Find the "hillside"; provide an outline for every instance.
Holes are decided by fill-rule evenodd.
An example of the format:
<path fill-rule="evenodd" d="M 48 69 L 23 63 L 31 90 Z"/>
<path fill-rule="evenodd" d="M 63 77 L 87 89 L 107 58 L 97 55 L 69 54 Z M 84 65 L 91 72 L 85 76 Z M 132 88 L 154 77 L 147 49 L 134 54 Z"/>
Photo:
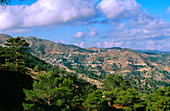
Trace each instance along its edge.
<path fill-rule="evenodd" d="M 156 89 L 154 88 L 165 86 L 169 86 L 169 84 L 165 82 L 155 80 L 151 78 L 146 78 L 137 73 L 135 76 L 133 72 L 128 75 L 123 76 L 115 74 L 108 74 L 106 78 L 105 78 L 100 75 L 105 75 L 103 71 L 98 77 L 95 72 L 89 71 L 84 68 L 82 63 L 77 58 L 77 68 L 72 68 L 73 65 L 69 66 L 69 58 L 63 57 L 61 63 L 57 64 L 49 64 L 38 58 L 28 53 L 29 48 L 29 44 L 24 40 L 20 37 L 15 37 L 17 38 L 12 38 L 7 41 L 6 47 L 0 47 L 0 89 L 3 89 L 0 92 L 0 110 L 5 111 L 56 111 L 60 110 L 61 111 L 65 110 L 72 111 L 89 111 L 93 110 L 100 111 L 117 111 L 122 110 L 127 111 L 132 111 L 159 110 L 168 111 L 170 106 L 170 87 L 165 87 Z M 114 48 L 105 49 L 101 52 L 113 51 L 111 50 L 129 51 L 136 52 L 130 49 Z M 143 86 L 149 86 L 157 86 L 150 90 Z M 137 88 L 135 85 L 136 79 L 139 79 Z M 139 82 L 140 81 L 145 81 L 145 84 L 142 86 L 143 83 Z M 105 58 L 99 61 L 104 60 L 102 64 L 104 64 Z M 91 53 L 100 53 L 100 51 Z M 80 55 L 75 55 L 76 57 Z M 88 52 L 88 49 L 85 50 Z M 140 89 L 145 88 L 147 89 Z"/>
<path fill-rule="evenodd" d="M 93 87 L 93 85 L 96 85 L 96 81 L 98 80 L 84 81 L 82 76 L 78 74 L 73 74 L 75 73 L 66 71 L 66 68 L 62 67 L 54 66 L 50 64 L 49 64 L 42 60 L 30 54 L 27 54 L 23 55 L 25 60 L 24 63 L 24 67 L 19 69 L 20 68 L 16 69 L 14 65 L 18 66 L 22 64 L 15 64 L 14 62 L 13 62 L 15 65 L 11 64 L 8 64 L 7 59 L 8 58 L 9 59 L 13 54 L 15 55 L 16 53 L 13 53 L 16 51 L 14 47 L 11 51 L 10 48 L 2 47 L 0 45 L 0 90 L 1 88 L 0 95 L 0 111 L 24 111 L 22 103 L 25 102 L 26 102 L 26 96 L 23 91 L 23 89 L 31 90 L 33 86 L 33 82 L 37 81 L 39 75 L 55 74 L 55 76 L 60 77 L 64 80 L 65 78 L 69 78 L 74 80 L 76 85 L 80 87 L 77 88 L 84 87 L 85 89 L 86 85 L 88 88 Z M 10 50 L 10 54 L 8 53 L 9 49 Z M 22 60 L 20 59 L 16 59 L 20 61 Z M 86 77 L 86 79 L 91 79 L 87 77 Z M 95 86 L 94 86 L 95 88 L 97 87 Z"/>
<path fill-rule="evenodd" d="M 90 71 L 96 75 L 102 80 L 103 79 L 109 74 L 117 74 L 122 75 L 127 78 L 132 80 L 134 84 L 139 85 L 145 86 L 149 88 L 166 86 L 170 81 L 170 54 L 166 54 L 162 55 L 143 53 L 127 48 L 121 48 L 117 47 L 109 48 L 95 48 L 97 47 L 89 48 L 82 48 L 72 45 L 67 45 L 53 42 L 30 36 L 25 39 L 30 43 L 30 48 L 31 48 L 30 52 L 34 55 L 51 64 L 59 66 L 63 65 L 68 67 L 70 69 L 75 71 L 79 73 L 82 70 Z M 1 35 L 1 41 L 5 40 L 6 36 L 5 34 L 3 37 Z"/>
<path fill-rule="evenodd" d="M 0 34 L 0 46 L 4 44 L 3 43 L 8 39 L 13 37 L 10 36 L 5 34 Z"/>
<path fill-rule="evenodd" d="M 30 44 L 31 49 L 31 53 L 32 53 L 37 56 L 43 58 L 49 58 L 51 56 L 54 58 L 55 55 L 61 54 L 72 53 L 72 52 L 77 53 L 89 53 L 94 51 L 90 51 L 73 45 L 66 45 L 58 43 L 53 42 L 46 40 L 40 39 L 35 37 L 29 36 L 31 37 L 27 37 L 26 39 Z"/>

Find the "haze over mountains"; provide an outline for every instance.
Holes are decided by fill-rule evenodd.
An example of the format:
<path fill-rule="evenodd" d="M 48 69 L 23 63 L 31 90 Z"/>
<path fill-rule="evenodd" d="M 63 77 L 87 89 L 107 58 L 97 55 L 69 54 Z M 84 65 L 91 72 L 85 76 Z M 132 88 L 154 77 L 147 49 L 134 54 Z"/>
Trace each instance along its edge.
<path fill-rule="evenodd" d="M 127 48 L 121 48 L 117 47 L 109 48 L 98 48 L 94 47 L 90 48 L 81 48 L 77 46 L 71 45 L 67 45 L 59 43 L 57 43 L 35 37 L 30 36 L 25 39 L 30 43 L 30 52 L 34 55 L 40 58 L 45 61 L 54 65 L 62 65 L 67 67 L 70 69 L 75 71 L 79 69 L 80 70 L 86 70 L 91 71 L 100 78 L 103 79 L 105 78 L 107 74 L 118 74 L 122 75 L 131 79 L 138 84 L 147 85 L 145 86 L 151 87 L 151 82 L 155 81 L 163 81 L 169 83 L 170 81 L 170 54 L 167 50 L 167 52 L 159 51 L 137 51 Z M 1 46 L 8 38 L 12 37 L 4 34 L 0 34 L 0 40 Z M 156 84 L 156 86 L 161 87 L 161 85 Z"/>

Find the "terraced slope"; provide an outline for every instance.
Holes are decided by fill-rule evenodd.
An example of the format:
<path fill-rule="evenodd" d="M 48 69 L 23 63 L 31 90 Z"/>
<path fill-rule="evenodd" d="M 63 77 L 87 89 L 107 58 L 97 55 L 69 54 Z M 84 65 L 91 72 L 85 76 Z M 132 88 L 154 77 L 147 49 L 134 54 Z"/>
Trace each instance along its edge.
<path fill-rule="evenodd" d="M 134 84 L 145 86 L 152 88 L 152 86 L 155 87 L 159 87 L 166 86 L 170 81 L 170 54 L 158 55 L 159 54 L 149 53 L 144 53 L 140 52 L 127 48 L 121 48 L 117 47 L 109 48 L 98 48 L 94 47 L 90 48 L 82 48 L 72 45 L 67 45 L 53 42 L 35 37 L 30 36 L 25 39 L 30 43 L 30 48 L 31 48 L 30 52 L 34 55 L 52 64 L 57 65 L 67 66 L 70 69 L 78 72 L 80 71 L 87 75 L 87 74 L 88 73 L 84 71 L 90 71 L 90 75 L 94 76 L 95 73 L 99 79 L 104 79 L 107 74 L 118 74 L 122 75 L 127 78 L 132 80 Z M 4 35 L 0 35 L 0 41 L 2 45 L 4 41 L 10 37 L 11 36 Z"/>

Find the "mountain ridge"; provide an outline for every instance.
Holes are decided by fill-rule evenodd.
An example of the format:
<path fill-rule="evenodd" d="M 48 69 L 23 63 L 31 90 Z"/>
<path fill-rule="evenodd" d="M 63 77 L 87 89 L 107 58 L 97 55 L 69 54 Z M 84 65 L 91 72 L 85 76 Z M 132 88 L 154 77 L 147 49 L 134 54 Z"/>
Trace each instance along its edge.
<path fill-rule="evenodd" d="M 157 53 L 153 53 L 156 54 L 160 54 L 162 51 L 163 55 L 165 53 L 166 54 L 170 54 L 170 51 L 166 51 L 156 50 L 142 50 L 136 49 L 136 50 L 129 48 L 114 47 L 106 48 L 92 47 L 88 47 L 90 48 L 82 48 L 83 49 L 92 50 L 97 51 L 97 49 L 103 50 L 106 49 L 117 49 L 130 50 L 139 52 L 143 53 L 148 52 L 159 52 Z M 33 36 L 30 36 L 26 37 L 22 37 L 26 39 L 26 40 L 33 39 L 43 41 L 41 40 L 46 41 L 57 44 L 59 44 L 67 46 L 72 46 L 80 48 L 82 47 L 80 47 L 72 44 L 66 44 L 54 42 L 46 39 L 42 39 L 38 37 Z M 0 40 L 4 42 L 6 40 L 10 38 L 11 38 L 13 37 L 7 34 L 0 34 Z M 2 44 L 1 42 L 0 44 Z M 2 39 L 3 38 L 5 39 Z"/>
<path fill-rule="evenodd" d="M 31 50 L 29 52 L 36 56 L 40 58 L 45 61 L 54 65 L 62 65 L 66 66 L 70 69 L 76 71 L 84 70 L 89 71 L 90 71 L 95 74 L 100 78 L 103 79 L 109 74 L 117 74 L 122 75 L 131 79 L 134 81 L 134 84 L 142 84 L 143 86 L 148 85 L 146 86 L 150 87 L 152 83 L 148 81 L 150 81 L 154 80 L 159 81 L 170 82 L 170 54 L 161 55 L 155 54 L 149 54 L 137 51 L 132 49 L 126 48 L 115 47 L 109 48 L 99 48 L 95 47 L 87 48 L 81 48 L 77 46 L 71 45 L 67 45 L 46 40 L 31 36 L 25 38 L 30 45 Z"/>

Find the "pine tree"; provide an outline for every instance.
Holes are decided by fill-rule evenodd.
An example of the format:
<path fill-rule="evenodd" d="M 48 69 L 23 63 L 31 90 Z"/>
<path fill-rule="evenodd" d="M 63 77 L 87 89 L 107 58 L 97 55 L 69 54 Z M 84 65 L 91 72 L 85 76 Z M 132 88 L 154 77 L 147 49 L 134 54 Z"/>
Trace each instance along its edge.
<path fill-rule="evenodd" d="M 7 53 L 5 53 L 5 49 L 0 46 L 0 64 L 5 64 L 5 56 L 3 56 Z"/>
<path fill-rule="evenodd" d="M 118 94 L 117 98 L 114 102 L 114 103 L 124 106 L 124 107 L 123 109 L 128 111 L 133 110 L 141 110 L 145 108 L 145 104 L 144 103 L 140 98 L 141 98 L 141 94 L 140 93 L 136 93 L 138 92 L 134 89 L 126 89 L 128 90 L 123 90 L 119 92 L 117 92 Z"/>
<path fill-rule="evenodd" d="M 136 91 L 135 89 L 131 89 L 131 86 L 129 81 L 128 80 L 124 80 L 122 76 L 118 75 L 115 75 L 109 74 L 105 80 L 104 82 L 104 86 L 105 84 L 104 88 L 106 92 L 105 91 L 104 95 L 107 99 L 109 103 L 110 106 L 114 106 L 115 108 L 120 107 L 118 108 L 123 109 L 127 111 L 138 110 L 144 109 L 145 108 L 145 104 L 143 102 L 140 98 L 141 98 L 141 94 Z"/>
<path fill-rule="evenodd" d="M 152 111 L 154 109 L 156 111 L 170 111 L 170 87 L 164 87 L 164 88 L 156 90 L 156 92 L 149 95 L 145 98 L 145 102 L 147 105 L 146 110 L 148 111 Z"/>
<path fill-rule="evenodd" d="M 39 111 L 52 111 L 70 110 L 72 106 L 71 105 L 71 101 L 74 95 L 73 92 L 74 90 L 73 81 L 69 79 L 64 79 L 55 75 L 51 73 L 47 73 L 49 74 L 38 75 L 37 79 L 38 80 L 33 83 L 33 90 L 30 90 L 24 89 L 24 92 L 26 96 L 27 103 L 23 103 L 24 110 L 28 110 L 28 111 L 32 110 Z"/>
<path fill-rule="evenodd" d="M 124 90 L 131 87 L 131 85 L 129 81 L 128 80 L 124 80 L 122 76 L 120 75 L 116 75 L 111 74 L 107 75 L 106 79 L 104 81 L 104 89 L 108 91 L 111 91 L 115 89 L 115 88 L 119 88 L 120 90 Z"/>
<path fill-rule="evenodd" d="M 84 108 L 88 111 L 106 111 L 108 107 L 108 104 L 105 98 L 102 98 L 103 95 L 101 91 L 99 90 L 95 90 L 94 92 L 90 93 L 83 104 Z"/>
<path fill-rule="evenodd" d="M 26 59 L 25 56 L 29 54 L 26 52 L 29 48 L 29 44 L 25 41 L 27 40 L 25 40 L 20 37 L 15 37 L 17 38 L 11 38 L 6 41 L 8 42 L 4 44 L 8 47 L 3 50 L 3 54 L 1 54 L 1 58 L 5 58 L 6 65 L 14 70 L 19 71 L 21 71 L 22 69 L 22 71 L 26 69 L 25 66 Z"/>
<path fill-rule="evenodd" d="M 39 70 L 38 64 L 37 66 L 36 64 L 33 70 L 36 72 L 40 71 Z"/>

